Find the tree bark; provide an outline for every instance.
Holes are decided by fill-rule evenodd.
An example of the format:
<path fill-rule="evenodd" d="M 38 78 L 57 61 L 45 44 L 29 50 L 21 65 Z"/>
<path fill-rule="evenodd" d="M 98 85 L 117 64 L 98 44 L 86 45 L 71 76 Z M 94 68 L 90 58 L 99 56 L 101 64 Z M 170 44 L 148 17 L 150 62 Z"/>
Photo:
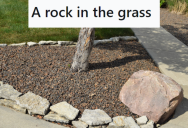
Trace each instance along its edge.
<path fill-rule="evenodd" d="M 76 48 L 77 46 L 77 50 L 73 58 L 73 62 L 71 67 L 71 71 L 73 72 L 77 72 L 78 70 L 78 72 L 87 71 L 89 67 L 88 59 L 92 49 L 94 40 L 95 32 L 95 28 L 81 28 L 79 34 L 78 42 Z"/>

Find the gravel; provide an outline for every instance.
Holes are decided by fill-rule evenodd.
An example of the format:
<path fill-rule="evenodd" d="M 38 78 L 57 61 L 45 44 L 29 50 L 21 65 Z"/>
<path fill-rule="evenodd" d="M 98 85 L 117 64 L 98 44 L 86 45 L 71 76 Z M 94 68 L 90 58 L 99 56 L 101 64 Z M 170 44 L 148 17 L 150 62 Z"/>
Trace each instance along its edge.
<path fill-rule="evenodd" d="M 110 117 L 121 116 L 131 116 L 134 118 L 140 117 L 132 113 L 129 110 L 123 103 L 121 103 L 118 97 L 120 91 L 122 87 L 133 73 L 140 70 L 149 70 L 153 71 L 160 72 L 158 68 L 153 61 L 141 44 L 136 41 L 121 41 L 116 43 L 100 44 L 94 47 L 93 48 L 89 60 L 89 69 L 87 72 L 75 73 L 71 72 L 68 64 L 72 64 L 72 59 L 74 54 L 76 50 L 76 47 L 60 46 L 51 46 L 47 45 L 43 46 L 35 46 L 31 47 L 27 46 L 11 47 L 12 46 L 4 47 L 0 47 L 0 80 L 13 86 L 15 89 L 24 94 L 30 91 L 36 94 L 48 99 L 52 106 L 60 102 L 65 101 L 72 105 L 76 108 L 80 110 L 79 117 L 83 113 L 84 109 L 101 109 L 105 111 Z"/>

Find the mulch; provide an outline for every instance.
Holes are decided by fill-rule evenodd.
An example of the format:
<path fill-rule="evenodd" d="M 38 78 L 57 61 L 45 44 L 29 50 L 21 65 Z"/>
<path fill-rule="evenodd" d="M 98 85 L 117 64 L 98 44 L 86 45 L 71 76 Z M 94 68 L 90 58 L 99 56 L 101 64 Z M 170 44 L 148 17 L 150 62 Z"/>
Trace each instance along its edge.
<path fill-rule="evenodd" d="M 131 116 L 135 119 L 139 116 L 130 112 L 129 108 L 122 103 L 121 102 L 118 97 L 120 91 L 122 87 L 133 73 L 142 70 L 148 70 L 153 71 L 160 72 L 158 68 L 153 61 L 146 51 L 139 42 L 135 41 L 122 41 L 115 43 L 99 44 L 92 49 L 89 60 L 89 70 L 86 72 L 77 73 L 79 72 L 72 73 L 70 70 L 69 64 L 72 64 L 72 60 L 76 50 L 76 47 L 60 46 L 51 46 L 47 45 L 39 46 L 23 46 L 15 47 L 17 46 L 0 47 L 0 80 L 11 85 L 18 91 L 24 94 L 30 91 L 47 99 L 48 99 L 52 106 L 53 105 L 60 102 L 65 101 L 72 105 L 74 107 L 80 110 L 79 118 L 85 109 L 100 109 L 105 111 L 110 117 L 121 116 Z"/>

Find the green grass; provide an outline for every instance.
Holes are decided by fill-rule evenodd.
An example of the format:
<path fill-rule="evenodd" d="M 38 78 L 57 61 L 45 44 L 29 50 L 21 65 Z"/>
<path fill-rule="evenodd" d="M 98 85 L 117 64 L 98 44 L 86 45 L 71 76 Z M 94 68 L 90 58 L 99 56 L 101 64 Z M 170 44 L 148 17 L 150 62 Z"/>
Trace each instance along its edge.
<path fill-rule="evenodd" d="M 28 42 L 31 41 L 38 42 L 42 40 L 48 40 L 59 41 L 57 40 L 66 41 L 77 41 L 80 29 L 81 28 L 28 28 L 28 0 L 0 0 L 0 43 L 5 43 L 9 44 L 14 43 Z M 134 35 L 133 31 L 129 28 L 96 28 L 95 33 L 96 40 L 97 39 L 107 39 L 111 37 L 118 36 L 134 36 Z"/>

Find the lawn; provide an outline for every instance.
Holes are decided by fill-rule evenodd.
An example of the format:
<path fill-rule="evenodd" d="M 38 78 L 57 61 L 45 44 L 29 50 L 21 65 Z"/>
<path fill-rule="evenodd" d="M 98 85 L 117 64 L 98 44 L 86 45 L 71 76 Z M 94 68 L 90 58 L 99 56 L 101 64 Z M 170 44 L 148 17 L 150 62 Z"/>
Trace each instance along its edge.
<path fill-rule="evenodd" d="M 4 43 L 9 44 L 13 43 L 30 42 L 28 41 L 38 42 L 42 40 L 48 40 L 59 41 L 57 40 L 64 41 L 77 41 L 80 29 L 81 28 L 28 28 L 28 0 L 0 0 L 0 43 Z M 107 39 L 111 37 L 118 36 L 134 36 L 134 35 L 133 31 L 129 28 L 96 28 L 95 33 L 96 40 L 97 39 Z"/>

